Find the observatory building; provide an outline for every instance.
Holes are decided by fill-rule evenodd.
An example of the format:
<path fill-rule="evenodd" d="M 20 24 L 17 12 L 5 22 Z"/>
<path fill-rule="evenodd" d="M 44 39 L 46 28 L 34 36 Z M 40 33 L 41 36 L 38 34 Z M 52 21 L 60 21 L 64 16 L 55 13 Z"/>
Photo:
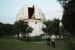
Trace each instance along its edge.
<path fill-rule="evenodd" d="M 18 13 L 16 17 L 16 21 L 23 20 L 28 22 L 28 25 L 32 27 L 33 29 L 32 33 L 29 34 L 29 36 L 38 36 L 42 34 L 43 34 L 42 27 L 44 26 L 43 23 L 46 19 L 44 14 L 41 9 L 40 9 L 35 5 L 31 6 L 33 7 L 28 7 L 28 5 L 26 5 L 21 9 L 20 10 Z"/>

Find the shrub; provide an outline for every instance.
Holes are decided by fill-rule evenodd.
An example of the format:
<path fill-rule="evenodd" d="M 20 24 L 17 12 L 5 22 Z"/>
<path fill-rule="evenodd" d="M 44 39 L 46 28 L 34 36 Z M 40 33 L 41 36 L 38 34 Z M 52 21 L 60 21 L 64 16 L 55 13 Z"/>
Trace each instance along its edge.
<path fill-rule="evenodd" d="M 68 41 L 67 44 L 68 50 L 75 50 L 74 45 L 71 41 Z"/>
<path fill-rule="evenodd" d="M 29 42 L 33 42 L 42 41 L 44 40 L 39 36 L 34 36 L 36 37 L 23 37 L 21 40 Z"/>

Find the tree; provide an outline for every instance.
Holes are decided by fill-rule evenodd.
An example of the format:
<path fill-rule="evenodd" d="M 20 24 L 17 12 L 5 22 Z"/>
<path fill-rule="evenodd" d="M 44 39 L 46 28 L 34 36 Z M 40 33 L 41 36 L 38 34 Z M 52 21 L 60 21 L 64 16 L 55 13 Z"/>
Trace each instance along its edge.
<path fill-rule="evenodd" d="M 74 33 L 75 35 L 75 30 L 74 32 L 75 28 L 75 0 L 58 0 L 62 6 L 64 10 L 62 20 L 62 24 L 63 24 L 65 29 L 73 35 Z"/>
<path fill-rule="evenodd" d="M 26 34 L 27 35 L 33 31 L 33 28 L 28 25 L 28 23 L 21 20 L 17 21 L 16 21 L 14 25 L 15 29 L 14 28 L 16 35 L 17 33 L 17 37 L 19 40 L 19 34 L 21 33 L 23 36 L 23 38 Z"/>
<path fill-rule="evenodd" d="M 5 35 L 4 28 L 4 24 L 0 22 L 0 37 L 4 36 Z"/>
<path fill-rule="evenodd" d="M 12 31 L 13 29 L 13 25 L 11 24 L 4 24 L 4 30 L 6 34 L 6 36 L 13 35 Z"/>
<path fill-rule="evenodd" d="M 59 24 L 60 20 L 58 19 L 53 19 L 55 20 L 50 21 L 52 20 L 45 21 L 44 24 L 46 27 L 43 27 L 42 30 L 49 35 L 54 34 L 52 33 L 59 34 Z"/>
<path fill-rule="evenodd" d="M 1 37 L 6 36 L 13 35 L 12 31 L 13 29 L 13 25 L 11 24 L 4 24 L 0 22 L 0 36 L 3 36 Z"/>

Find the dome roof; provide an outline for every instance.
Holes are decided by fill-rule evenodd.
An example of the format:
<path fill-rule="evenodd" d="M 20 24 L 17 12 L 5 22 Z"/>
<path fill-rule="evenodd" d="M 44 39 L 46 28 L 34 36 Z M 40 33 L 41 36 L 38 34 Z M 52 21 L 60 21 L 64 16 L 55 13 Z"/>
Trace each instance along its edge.
<path fill-rule="evenodd" d="M 37 6 L 33 5 L 33 7 L 28 7 L 28 5 L 25 5 L 18 13 L 16 17 L 17 22 L 18 20 L 31 19 L 36 19 L 39 20 L 37 19 L 42 20 L 44 21 L 45 19 L 46 21 L 45 16 L 41 9 L 40 10 Z"/>

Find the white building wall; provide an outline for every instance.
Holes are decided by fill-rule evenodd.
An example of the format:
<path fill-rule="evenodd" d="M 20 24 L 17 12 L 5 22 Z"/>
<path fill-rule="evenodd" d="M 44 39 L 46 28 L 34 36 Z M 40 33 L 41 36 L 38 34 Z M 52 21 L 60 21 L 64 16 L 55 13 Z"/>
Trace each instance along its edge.
<path fill-rule="evenodd" d="M 31 26 L 33 29 L 32 33 L 30 33 L 30 36 L 34 36 L 35 35 L 34 30 L 34 22 L 28 22 L 29 26 Z"/>
<path fill-rule="evenodd" d="M 35 35 L 37 35 L 38 37 L 39 33 L 39 22 L 36 23 L 36 22 L 35 21 L 36 25 L 35 23 L 35 28 L 34 29 Z"/>
<path fill-rule="evenodd" d="M 39 12 L 39 8 L 36 6 L 34 6 L 35 10 L 34 13 L 35 11 L 35 19 L 42 19 L 40 16 Z"/>
<path fill-rule="evenodd" d="M 22 21 L 24 15 L 24 11 L 23 10 L 25 9 L 21 9 L 20 12 L 20 17 Z"/>
<path fill-rule="evenodd" d="M 42 27 L 42 21 L 36 20 L 28 20 L 29 27 L 30 25 L 33 29 L 33 32 L 31 34 L 30 32 L 30 36 L 38 36 L 42 34 L 43 34 Z"/>
<path fill-rule="evenodd" d="M 40 32 L 38 33 L 43 34 L 42 28 L 43 24 L 43 22 L 40 22 L 39 24 L 39 28 Z"/>
<path fill-rule="evenodd" d="M 44 14 L 40 8 L 39 10 L 39 14 L 42 20 L 45 21 L 46 21 L 46 19 Z"/>
<path fill-rule="evenodd" d="M 24 8 L 24 15 L 23 19 L 28 19 L 28 5 L 25 5 Z"/>

